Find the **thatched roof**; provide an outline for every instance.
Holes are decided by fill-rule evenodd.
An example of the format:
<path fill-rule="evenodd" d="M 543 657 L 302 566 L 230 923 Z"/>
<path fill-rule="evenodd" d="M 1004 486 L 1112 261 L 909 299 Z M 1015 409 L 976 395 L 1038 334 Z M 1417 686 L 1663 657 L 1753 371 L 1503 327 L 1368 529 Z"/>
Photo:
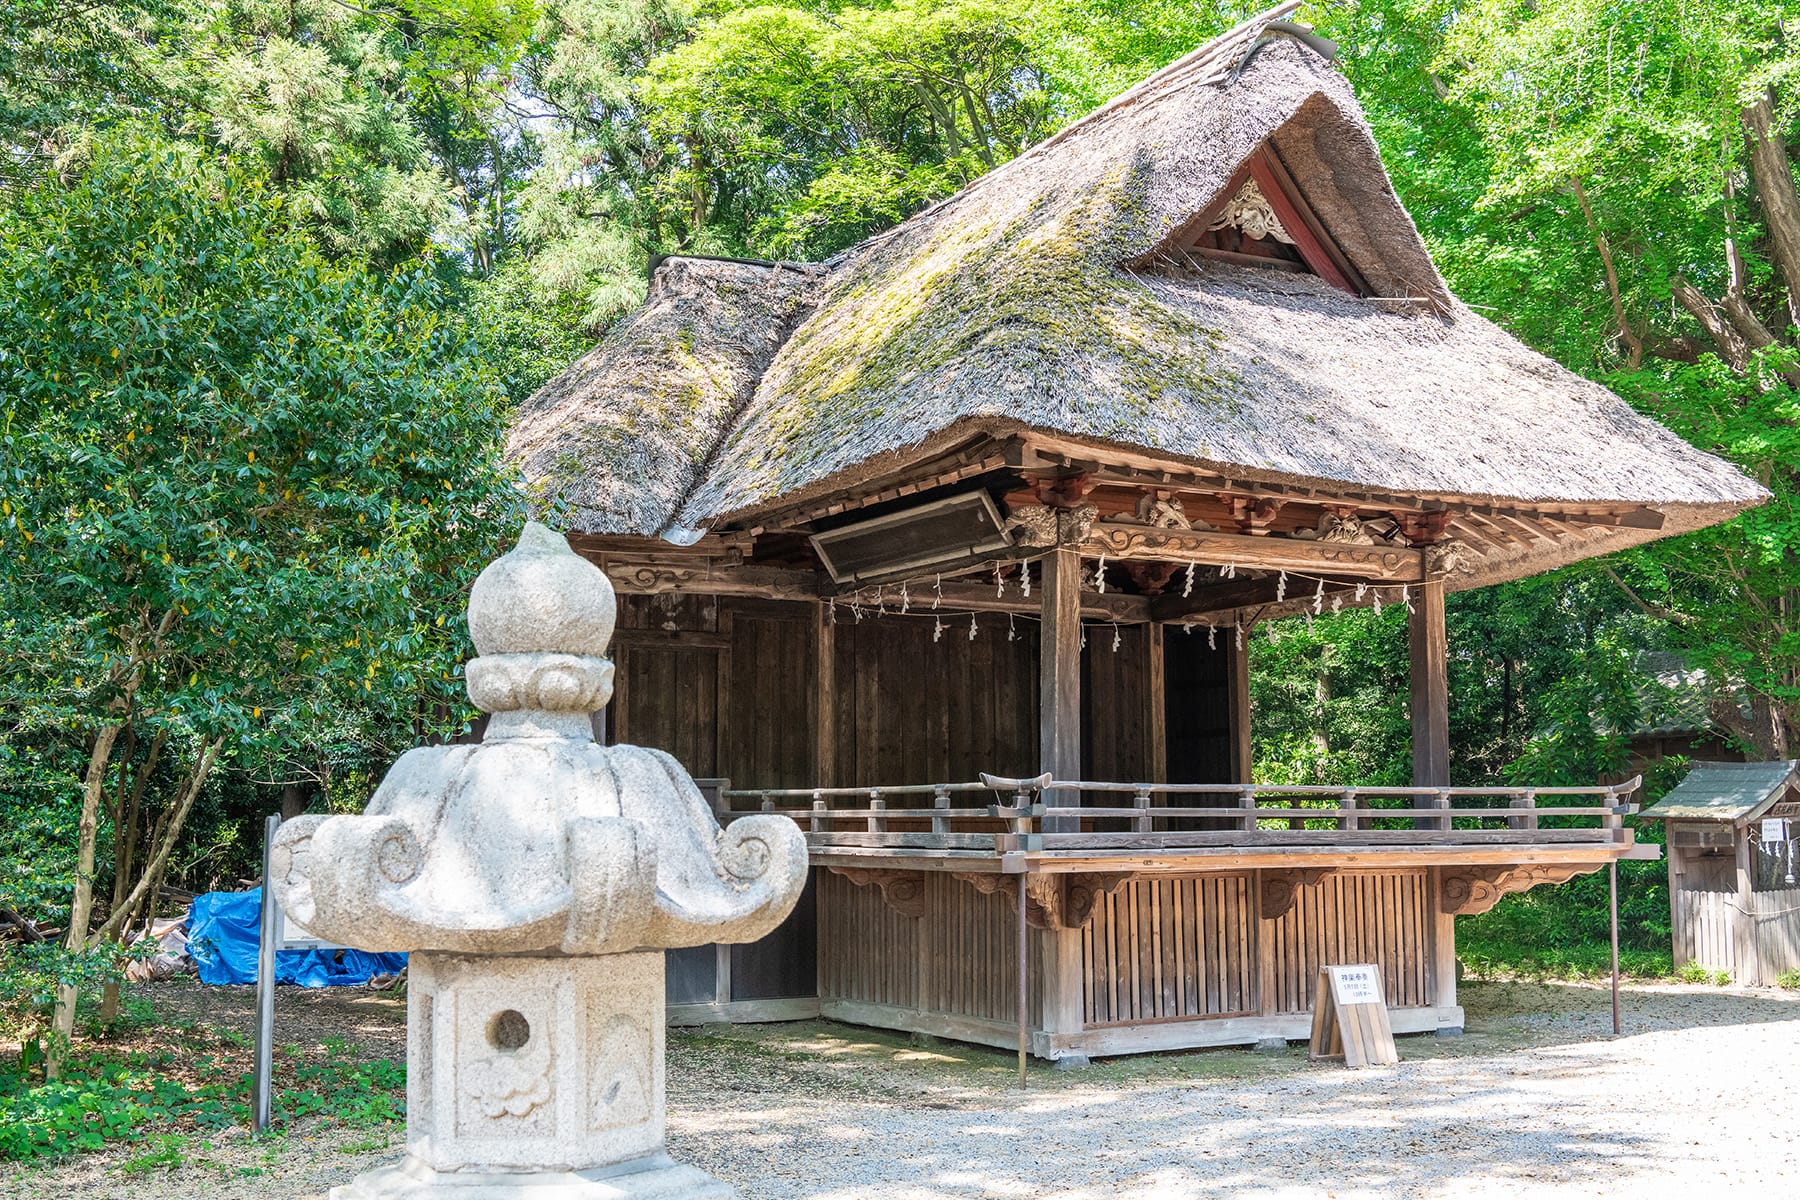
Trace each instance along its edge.
<path fill-rule="evenodd" d="M 706 473 L 723 434 L 742 413 L 767 367 L 814 298 L 822 270 L 674 257 L 657 267 L 646 303 L 612 329 L 602 343 L 528 399 L 509 436 L 508 454 L 523 464 L 527 477 L 553 500 L 567 506 L 566 528 L 651 534 L 661 531 Z"/>
<path fill-rule="evenodd" d="M 1664 532 L 1715 522 L 1766 494 L 1727 463 L 1696 450 L 1610 393 L 1532 351 L 1451 297 L 1388 180 L 1357 102 L 1321 45 L 1284 21 L 1291 4 L 1243 25 L 937 206 L 815 269 L 671 259 L 655 273 L 646 307 L 522 408 L 510 448 L 530 476 L 574 505 L 569 525 L 588 532 L 654 533 L 716 525 L 912 462 L 979 431 L 1037 430 L 1229 472 L 1231 477 L 1497 502 L 1647 505 L 1677 514 Z M 1359 298 L 1313 277 L 1221 264 L 1159 266 L 1159 246 L 1202 212 L 1266 143 L 1371 292 Z"/>

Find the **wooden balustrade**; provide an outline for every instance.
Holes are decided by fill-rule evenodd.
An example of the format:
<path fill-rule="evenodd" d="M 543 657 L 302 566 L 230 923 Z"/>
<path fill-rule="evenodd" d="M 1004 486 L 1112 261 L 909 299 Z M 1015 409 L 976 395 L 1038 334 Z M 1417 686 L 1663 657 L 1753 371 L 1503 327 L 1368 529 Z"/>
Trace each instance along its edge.
<path fill-rule="evenodd" d="M 719 814 L 725 820 L 754 811 L 787 813 L 804 825 L 814 850 L 840 849 L 969 853 L 1216 850 L 1220 848 L 1470 846 L 1603 844 L 1629 841 L 1623 818 L 1639 810 L 1629 799 L 1642 780 L 1586 787 L 1375 787 L 1328 785 L 1202 785 L 1053 780 L 1047 776 L 1027 781 L 984 777 L 983 781 L 873 787 L 723 791 Z M 968 804 L 974 796 L 993 797 L 992 804 Z"/>

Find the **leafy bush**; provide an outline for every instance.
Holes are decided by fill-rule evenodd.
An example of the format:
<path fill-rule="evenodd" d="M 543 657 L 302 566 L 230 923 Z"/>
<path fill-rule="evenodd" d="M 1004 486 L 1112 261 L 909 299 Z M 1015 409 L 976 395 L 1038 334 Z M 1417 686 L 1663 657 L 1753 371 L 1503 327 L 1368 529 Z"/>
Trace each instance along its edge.
<path fill-rule="evenodd" d="M 73 985 L 80 995 L 96 994 L 104 985 L 122 983 L 128 963 L 153 957 L 161 949 L 155 938 L 143 938 L 129 947 L 104 942 L 80 952 L 70 952 L 55 942 L 22 946 L 0 954 L 0 1034 L 19 1041 L 22 1047 L 17 1069 L 22 1073 L 32 1072 L 43 1060 L 43 1042 L 59 985 Z"/>
<path fill-rule="evenodd" d="M 71 1056 L 58 1083 L 33 1085 L 19 1073 L 0 1068 L 0 1160 L 64 1157 L 73 1152 L 98 1149 L 110 1141 L 137 1141 L 143 1136 L 141 1126 L 182 1120 L 207 1130 L 248 1119 L 247 1084 L 243 1078 L 195 1087 L 173 1071 L 178 1065 L 207 1075 L 220 1063 L 210 1056 L 184 1062 L 174 1052 L 117 1056 L 94 1054 Z"/>
<path fill-rule="evenodd" d="M 63 1079 L 51 1084 L 35 1083 L 12 1065 L 0 1065 L 0 1161 L 61 1158 L 116 1142 L 154 1141 L 157 1147 L 130 1160 L 133 1171 L 180 1164 L 185 1143 L 171 1128 L 203 1133 L 249 1122 L 250 1082 L 247 1047 L 227 1043 L 206 1053 L 179 1046 L 148 1053 L 89 1053 L 70 1056 Z M 358 1049 L 333 1040 L 322 1058 L 302 1057 L 291 1046 L 279 1052 L 272 1116 L 277 1127 L 304 1119 L 328 1120 L 353 1128 L 370 1128 L 404 1121 L 405 1065 L 390 1059 L 364 1059 Z"/>

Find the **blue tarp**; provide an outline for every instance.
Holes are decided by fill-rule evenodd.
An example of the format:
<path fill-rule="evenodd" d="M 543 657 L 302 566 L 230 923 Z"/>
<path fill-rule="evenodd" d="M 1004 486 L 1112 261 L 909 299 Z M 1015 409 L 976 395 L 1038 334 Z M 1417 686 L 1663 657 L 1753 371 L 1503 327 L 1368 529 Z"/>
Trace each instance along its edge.
<path fill-rule="evenodd" d="M 199 979 L 206 984 L 255 984 L 260 936 L 261 888 L 240 892 L 210 893 L 195 896 L 189 913 L 188 948 L 197 965 Z M 279 950 L 276 955 L 276 983 L 315 987 L 364 984 L 374 975 L 395 973 L 406 966 L 407 956 L 403 953 L 378 954 L 357 950 Z"/>

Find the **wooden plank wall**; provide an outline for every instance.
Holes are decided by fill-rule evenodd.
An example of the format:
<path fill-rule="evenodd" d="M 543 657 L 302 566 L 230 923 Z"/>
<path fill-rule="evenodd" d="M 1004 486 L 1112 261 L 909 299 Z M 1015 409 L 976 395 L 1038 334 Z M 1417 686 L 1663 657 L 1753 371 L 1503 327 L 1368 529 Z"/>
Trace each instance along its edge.
<path fill-rule="evenodd" d="M 610 741 L 665 749 L 695 777 L 727 777 L 736 787 L 807 787 L 815 777 L 816 653 L 816 605 L 698 596 L 622 596 L 615 645 L 615 699 L 606 711 Z M 760 1001 L 812 996 L 816 989 L 815 893 L 811 887 L 783 924 L 759 942 L 720 949 L 708 945 L 670 953 L 668 998 L 677 1003 L 710 1002 L 716 997 L 720 961 L 729 963 L 729 1001 Z"/>
<path fill-rule="evenodd" d="M 1018 619 L 1010 631 L 1004 614 L 980 614 L 977 638 L 968 638 L 969 617 L 947 619 L 942 638 L 934 640 L 935 619 L 929 615 L 866 615 L 858 623 L 840 603 L 833 637 L 836 750 L 835 777 L 821 783 L 844 786 L 974 780 L 980 771 L 1017 776 L 1035 775 L 1038 752 L 1037 623 Z M 929 599 L 913 597 L 922 609 Z"/>
<path fill-rule="evenodd" d="M 1134 879 L 1100 900 L 1082 938 L 1084 1019 L 1091 1026 L 1248 1014 L 1256 1008 L 1255 910 L 1249 874 Z"/>
<path fill-rule="evenodd" d="M 813 732 L 816 716 L 814 606 L 806 604 L 691 596 L 623 596 L 613 652 L 616 667 L 615 698 L 608 710 L 611 742 L 649 746 L 671 752 L 693 776 L 728 778 L 734 787 L 800 787 L 812 784 L 815 773 Z"/>
<path fill-rule="evenodd" d="M 924 915 L 910 918 L 894 911 L 882 898 L 878 886 L 856 886 L 837 874 L 819 873 L 819 994 L 822 1000 L 842 1000 L 1011 1023 L 1016 1021 L 1017 958 L 1016 917 L 1006 897 L 983 893 L 945 873 L 925 872 L 926 898 Z M 1039 1021 L 1042 954 L 1031 954 L 1032 1022 Z"/>
<path fill-rule="evenodd" d="M 1422 1007 L 1432 1002 L 1428 989 L 1431 933 L 1428 878 L 1425 872 L 1344 872 L 1327 876 L 1316 886 L 1299 888 L 1293 908 L 1277 919 L 1258 920 L 1251 873 L 1135 879 L 1101 901 L 1083 935 L 1084 1005 L 1088 1025 L 1100 1026 L 1253 1014 L 1263 1008 L 1275 1014 L 1309 1012 L 1319 965 L 1371 962 L 1383 968 L 1390 1007 Z M 1259 951 L 1262 938 L 1270 941 L 1271 977 L 1260 979 Z M 1270 991 L 1273 1004 L 1263 1005 L 1263 989 Z"/>
<path fill-rule="evenodd" d="M 1314 985 L 1321 964 L 1373 963 L 1381 967 L 1390 1008 L 1423 1006 L 1434 1002 L 1428 989 L 1432 915 L 1427 872 L 1338 872 L 1325 877 L 1318 885 L 1297 889 L 1293 907 L 1279 918 L 1264 922 L 1260 933 L 1273 941 L 1275 1013 L 1302 1013 L 1311 1009 Z"/>
<path fill-rule="evenodd" d="M 1134 782 L 1152 780 L 1159 772 L 1151 763 L 1150 639 L 1145 626 L 1118 627 L 1119 648 L 1113 649 L 1114 627 L 1100 623 L 1087 628 L 1088 644 L 1081 657 L 1082 731 L 1082 779 Z M 1086 797 L 1084 803 L 1100 803 L 1098 797 Z M 1116 803 L 1117 797 L 1106 797 L 1106 803 Z"/>

